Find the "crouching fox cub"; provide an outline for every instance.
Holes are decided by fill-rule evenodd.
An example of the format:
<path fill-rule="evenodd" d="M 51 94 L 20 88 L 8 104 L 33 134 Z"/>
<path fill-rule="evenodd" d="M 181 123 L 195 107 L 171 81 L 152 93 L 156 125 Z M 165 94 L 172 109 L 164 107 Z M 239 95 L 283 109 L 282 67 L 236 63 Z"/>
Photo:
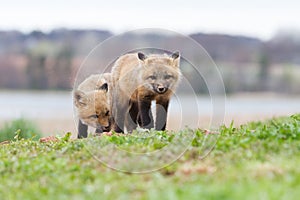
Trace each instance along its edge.
<path fill-rule="evenodd" d="M 104 131 L 110 131 L 110 104 L 111 98 L 110 94 L 111 84 L 111 77 L 110 73 L 103 73 L 105 74 L 93 75 L 89 76 L 88 78 L 83 81 L 73 93 L 73 96 L 76 113 L 79 119 L 78 128 L 78 138 L 88 137 L 87 136 L 88 125 L 89 126 L 96 128 L 96 132 L 100 133 Z"/>
<path fill-rule="evenodd" d="M 166 126 L 166 121 L 169 101 L 177 86 L 181 76 L 181 73 L 179 67 L 180 59 L 179 52 L 174 52 L 171 56 L 167 55 L 157 55 L 155 54 L 147 56 L 142 53 L 127 54 L 120 57 L 115 63 L 112 69 L 112 79 L 114 87 L 113 98 L 113 114 L 115 122 L 114 131 L 119 132 L 124 131 L 124 126 L 129 131 L 133 130 L 138 124 L 143 128 L 153 128 L 154 126 L 153 117 L 151 111 L 151 102 L 156 100 L 156 119 L 155 128 L 158 130 L 165 130 Z"/>

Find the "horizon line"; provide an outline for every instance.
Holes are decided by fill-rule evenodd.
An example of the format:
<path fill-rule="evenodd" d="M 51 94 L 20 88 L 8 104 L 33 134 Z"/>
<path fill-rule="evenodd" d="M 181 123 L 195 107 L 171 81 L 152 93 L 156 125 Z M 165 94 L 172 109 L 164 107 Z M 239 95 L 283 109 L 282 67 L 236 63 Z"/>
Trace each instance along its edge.
<path fill-rule="evenodd" d="M 114 31 L 110 29 L 104 28 L 88 28 L 68 27 L 59 27 L 59 26 L 54 28 L 48 29 L 33 28 L 28 30 L 24 30 L 16 28 L 1 28 L 0 26 L 0 32 L 19 32 L 25 35 L 28 35 L 34 32 L 40 32 L 45 34 L 49 34 L 54 31 L 60 30 L 79 31 L 100 31 L 107 32 L 113 35 L 117 35 L 125 33 L 133 30 L 137 30 L 138 29 L 134 29 L 125 31 Z M 268 41 L 275 37 L 277 33 L 283 32 L 287 32 L 286 29 L 279 29 L 279 31 L 274 31 L 273 35 L 267 38 L 261 37 L 257 35 L 255 36 L 250 34 L 234 33 L 227 32 L 213 31 L 191 31 L 185 32 L 175 31 L 173 32 L 177 32 L 180 34 L 186 35 L 190 36 L 196 34 L 215 35 L 219 35 L 237 37 L 241 37 L 255 39 L 263 41 Z M 294 32 L 300 31 L 300 30 L 295 29 Z"/>

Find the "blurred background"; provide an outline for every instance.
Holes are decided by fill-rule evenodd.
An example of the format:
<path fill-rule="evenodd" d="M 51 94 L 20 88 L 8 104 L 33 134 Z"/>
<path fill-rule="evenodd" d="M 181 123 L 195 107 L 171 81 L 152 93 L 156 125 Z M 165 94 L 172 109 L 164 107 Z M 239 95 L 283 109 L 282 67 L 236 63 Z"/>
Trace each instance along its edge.
<path fill-rule="evenodd" d="M 82 1 L 50 1 L 46 3 L 34 0 L 22 1 L 1 1 L 0 15 L 0 129 L 9 121 L 20 118 L 25 118 L 34 122 L 44 135 L 62 134 L 68 131 L 77 132 L 73 118 L 72 98 L 71 93 L 77 72 L 88 53 L 97 45 L 108 38 L 130 30 L 141 28 L 159 28 L 168 29 L 190 37 L 204 47 L 220 70 L 224 83 L 227 96 L 224 123 L 228 124 L 233 120 L 238 124 L 253 120 L 259 120 L 275 116 L 295 114 L 300 111 L 300 2 L 295 0 L 277 1 L 262 0 L 238 1 L 227 0 L 223 1 L 192 1 L 186 2 L 174 0 L 170 1 L 164 1 L 154 0 L 143 2 L 136 0 L 123 1 L 119 0 L 103 1 L 90 0 Z M 192 107 L 187 107 L 188 103 L 182 108 L 191 111 L 191 116 L 183 117 L 186 121 L 182 125 L 209 127 L 211 112 L 211 101 L 205 82 L 200 79 L 193 77 L 194 73 L 186 67 L 187 63 L 183 61 L 182 66 L 183 74 L 187 76 L 199 98 L 200 116 L 194 115 Z M 143 44 L 143 40 L 159 42 L 168 46 L 175 42 L 187 50 L 185 43 L 177 40 L 176 35 L 154 34 L 129 35 L 106 51 L 107 55 L 119 47 L 139 43 Z M 168 126 L 171 130 L 177 122 L 177 105 L 174 100 Z M 189 124 L 190 118 L 199 118 L 200 124 Z M 178 91 L 184 95 L 184 85 Z M 197 52 L 189 52 L 190 55 L 197 57 Z M 184 99 L 189 102 L 187 94 Z"/>

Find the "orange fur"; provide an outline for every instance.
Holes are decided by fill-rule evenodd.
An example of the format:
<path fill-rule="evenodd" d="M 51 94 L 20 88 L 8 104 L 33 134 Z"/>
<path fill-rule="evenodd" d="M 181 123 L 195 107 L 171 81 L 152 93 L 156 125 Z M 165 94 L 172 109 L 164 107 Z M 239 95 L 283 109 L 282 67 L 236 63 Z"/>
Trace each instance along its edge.
<path fill-rule="evenodd" d="M 127 113 L 130 108 L 130 102 L 151 101 L 156 101 L 156 103 L 164 102 L 168 103 L 178 84 L 181 76 L 179 65 L 180 61 L 179 54 L 175 58 L 167 55 L 162 55 L 154 54 L 147 57 L 143 54 L 134 53 L 124 55 L 119 58 L 114 65 L 112 71 L 112 80 L 114 88 L 113 103 L 113 111 L 116 118 L 123 114 L 123 112 Z M 157 90 L 160 88 L 163 90 L 161 93 Z"/>
<path fill-rule="evenodd" d="M 109 73 L 104 73 L 106 74 L 92 75 L 83 81 L 74 92 L 74 103 L 76 111 L 78 117 L 82 122 L 82 123 L 95 128 L 108 127 L 110 124 L 110 109 L 111 111 L 110 104 L 111 98 L 110 94 L 111 86 L 111 77 Z M 108 89 L 102 88 L 104 84 L 108 84 Z"/>

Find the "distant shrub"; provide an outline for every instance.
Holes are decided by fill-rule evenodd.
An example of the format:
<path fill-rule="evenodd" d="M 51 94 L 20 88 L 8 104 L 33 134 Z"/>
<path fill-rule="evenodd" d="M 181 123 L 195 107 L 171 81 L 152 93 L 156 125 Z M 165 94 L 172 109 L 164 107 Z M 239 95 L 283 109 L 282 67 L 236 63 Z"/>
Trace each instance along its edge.
<path fill-rule="evenodd" d="M 0 142 L 7 140 L 13 140 L 16 135 L 19 135 L 16 137 L 21 138 L 32 138 L 35 140 L 39 139 L 41 137 L 41 133 L 33 122 L 30 121 L 23 118 L 20 118 L 7 123 L 6 123 L 2 129 L 0 129 Z"/>

